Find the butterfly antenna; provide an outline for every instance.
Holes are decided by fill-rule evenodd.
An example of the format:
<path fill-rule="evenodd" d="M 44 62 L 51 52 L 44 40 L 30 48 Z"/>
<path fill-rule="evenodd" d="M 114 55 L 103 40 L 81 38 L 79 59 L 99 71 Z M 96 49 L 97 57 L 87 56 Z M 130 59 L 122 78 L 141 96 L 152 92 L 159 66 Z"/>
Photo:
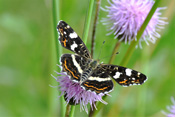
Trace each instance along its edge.
<path fill-rule="evenodd" d="M 99 60 L 102 60 L 106 58 L 111 56 L 111 54 L 110 56 L 106 56 Z M 117 52 L 112 55 L 113 56 L 114 55 L 116 55 L 120 53 L 118 52 Z"/>
<path fill-rule="evenodd" d="M 98 61 L 101 54 L 102 49 L 105 42 L 105 40 L 104 40 L 100 50 L 99 56 L 98 57 Z"/>

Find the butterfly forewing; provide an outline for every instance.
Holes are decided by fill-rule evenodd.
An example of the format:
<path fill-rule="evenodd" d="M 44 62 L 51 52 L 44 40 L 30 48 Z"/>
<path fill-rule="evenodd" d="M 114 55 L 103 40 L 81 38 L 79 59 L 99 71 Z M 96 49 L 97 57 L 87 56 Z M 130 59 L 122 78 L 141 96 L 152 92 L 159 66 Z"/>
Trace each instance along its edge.
<path fill-rule="evenodd" d="M 57 26 L 57 30 L 59 34 L 59 41 L 64 48 L 65 46 L 65 48 L 70 50 L 80 55 L 81 56 L 88 58 L 91 58 L 90 54 L 87 48 L 83 42 L 77 34 L 68 24 L 63 21 L 59 21 L 58 25 Z"/>
<path fill-rule="evenodd" d="M 137 71 L 127 68 L 121 66 L 113 65 L 107 65 L 101 64 L 101 66 L 115 81 L 119 84 L 123 86 L 138 85 L 142 84 L 146 81 L 147 77 L 143 74 Z"/>

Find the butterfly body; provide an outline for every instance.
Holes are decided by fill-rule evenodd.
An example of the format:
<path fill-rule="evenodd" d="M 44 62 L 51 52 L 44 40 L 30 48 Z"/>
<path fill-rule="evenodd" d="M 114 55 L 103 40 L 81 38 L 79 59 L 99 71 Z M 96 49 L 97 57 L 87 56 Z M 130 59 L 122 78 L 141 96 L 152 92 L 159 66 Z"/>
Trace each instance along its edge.
<path fill-rule="evenodd" d="M 97 93 L 95 94 L 99 94 L 101 93 L 105 94 L 112 91 L 113 89 L 113 85 L 112 78 L 119 84 L 123 86 L 138 85 L 144 83 L 147 79 L 145 75 L 141 73 L 131 69 L 120 66 L 107 64 L 99 63 L 99 60 L 96 60 L 92 59 L 90 54 L 87 48 L 83 42 L 80 38 L 68 24 L 63 21 L 60 21 L 57 27 L 57 28 L 59 35 L 59 41 L 62 46 L 67 49 L 76 53 L 77 54 L 63 54 L 60 61 L 62 68 L 63 66 L 63 71 L 67 73 L 72 81 L 80 84 L 80 85 L 83 89 L 89 91 Z"/>

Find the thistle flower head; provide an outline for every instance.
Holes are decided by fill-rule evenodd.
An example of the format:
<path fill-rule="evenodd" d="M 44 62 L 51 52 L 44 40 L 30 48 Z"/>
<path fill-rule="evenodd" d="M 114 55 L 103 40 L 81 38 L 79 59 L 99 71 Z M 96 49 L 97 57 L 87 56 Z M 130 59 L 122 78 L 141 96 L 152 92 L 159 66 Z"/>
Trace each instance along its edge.
<path fill-rule="evenodd" d="M 101 103 L 107 104 L 106 102 L 102 100 L 103 93 L 98 95 L 93 92 L 87 91 L 82 88 L 81 89 L 80 83 L 73 82 L 70 78 L 70 76 L 65 72 L 58 73 L 57 71 L 58 76 L 59 75 L 61 76 L 55 77 L 54 77 L 60 85 L 59 86 L 59 90 L 61 91 L 61 95 L 64 95 L 65 99 L 67 103 L 68 105 L 68 103 L 74 105 L 80 104 L 80 110 L 85 110 L 88 114 L 88 111 L 87 104 L 90 103 L 91 108 L 95 107 L 96 109 L 95 104 L 95 102 L 98 101 L 103 102 Z"/>
<path fill-rule="evenodd" d="M 103 18 L 102 21 L 104 25 L 107 25 L 109 31 L 110 31 L 109 35 L 110 34 L 114 33 L 115 37 L 116 39 L 117 37 L 120 41 L 124 41 L 126 43 L 130 43 L 133 39 L 137 40 L 136 37 L 138 31 L 146 18 L 154 3 L 154 1 L 152 0 L 112 0 L 112 2 L 108 1 L 110 5 L 111 6 L 106 6 L 106 9 L 102 9 L 108 13 L 107 18 Z M 146 28 L 140 40 L 139 41 L 139 45 L 141 48 L 141 42 L 144 41 L 145 41 L 148 46 L 149 42 L 148 44 L 149 40 L 150 42 L 155 43 L 156 39 L 159 38 L 160 38 L 160 34 L 156 32 L 163 28 L 163 24 L 164 25 L 168 23 L 163 20 L 167 18 L 161 17 L 159 16 L 161 15 L 160 10 L 165 9 L 165 7 L 163 8 L 161 8 L 157 8 L 157 9 Z"/>
<path fill-rule="evenodd" d="M 175 100 L 172 96 L 171 98 L 171 102 L 172 100 L 173 105 L 169 106 L 167 106 L 167 110 L 171 112 L 169 113 L 167 113 L 163 111 L 164 114 L 168 117 L 175 117 Z"/>

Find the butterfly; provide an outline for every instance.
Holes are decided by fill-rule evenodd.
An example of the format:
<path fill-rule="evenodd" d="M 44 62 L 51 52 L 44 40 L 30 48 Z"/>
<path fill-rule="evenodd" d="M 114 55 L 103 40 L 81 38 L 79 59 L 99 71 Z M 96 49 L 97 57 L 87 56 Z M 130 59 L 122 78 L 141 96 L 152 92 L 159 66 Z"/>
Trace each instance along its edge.
<path fill-rule="evenodd" d="M 57 30 L 59 34 L 59 41 L 62 46 L 67 49 L 77 54 L 64 54 L 61 56 L 60 63 L 62 67 L 62 71 L 67 73 L 72 81 L 73 82 L 79 83 L 82 88 L 87 91 L 95 92 L 97 94 L 106 94 L 112 91 L 114 86 L 113 83 L 112 79 L 114 79 L 118 84 L 122 86 L 139 85 L 144 83 L 147 79 L 147 77 L 143 74 L 137 71 L 117 65 L 107 64 L 100 63 L 99 60 L 93 60 L 91 56 L 89 51 L 86 46 L 81 39 L 77 34 L 67 23 L 63 21 L 59 21 L 59 22 L 57 26 Z"/>

